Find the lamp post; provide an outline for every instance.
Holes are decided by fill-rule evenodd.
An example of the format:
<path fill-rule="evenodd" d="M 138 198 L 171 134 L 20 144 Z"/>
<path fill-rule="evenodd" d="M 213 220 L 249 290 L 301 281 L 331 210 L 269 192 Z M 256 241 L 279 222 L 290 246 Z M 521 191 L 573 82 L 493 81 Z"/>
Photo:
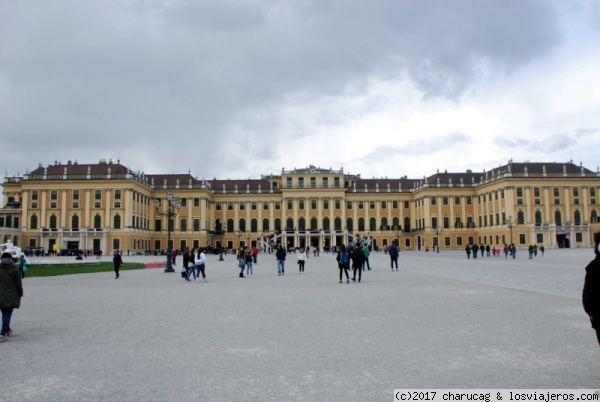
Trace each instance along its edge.
<path fill-rule="evenodd" d="M 439 236 L 442 232 L 443 230 L 444 229 L 439 226 L 436 226 L 434 230 L 435 230 L 437 243 L 437 251 L 435 252 L 439 253 L 440 251 L 440 241 Z"/>
<path fill-rule="evenodd" d="M 510 242 L 511 246 L 513 244 L 513 240 L 512 229 L 516 226 L 512 219 L 512 215 L 510 215 L 508 219 L 508 220 L 505 221 L 506 227 L 509 228 L 510 232 Z"/>
<path fill-rule="evenodd" d="M 172 265 L 171 244 L 171 225 L 172 220 L 178 213 L 181 206 L 181 199 L 174 197 L 171 191 L 168 191 L 165 198 L 155 198 L 155 204 L 156 214 L 162 216 L 167 216 L 167 230 L 168 234 L 167 251 L 167 256 L 166 267 L 164 272 L 175 272 Z M 167 209 L 161 211 L 163 199 L 167 202 Z"/>
<path fill-rule="evenodd" d="M 215 222 L 215 234 L 220 236 L 219 252 L 220 258 L 219 256 L 219 261 L 224 261 L 223 256 L 223 238 L 224 232 L 223 225 L 221 219 L 217 219 Z"/>

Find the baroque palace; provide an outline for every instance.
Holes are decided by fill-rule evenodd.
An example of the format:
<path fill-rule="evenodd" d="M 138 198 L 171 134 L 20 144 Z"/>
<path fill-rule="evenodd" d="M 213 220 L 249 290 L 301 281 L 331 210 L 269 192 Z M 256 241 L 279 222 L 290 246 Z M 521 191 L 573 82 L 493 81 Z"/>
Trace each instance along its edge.
<path fill-rule="evenodd" d="M 424 178 L 366 179 L 337 170 L 309 167 L 301 169 L 281 170 L 280 174 L 245 180 L 199 180 L 188 174 L 146 174 L 132 171 L 119 162 L 100 160 L 100 163 L 81 164 L 76 161 L 39 167 L 22 175 L 5 178 L 3 184 L 4 205 L 0 212 L 0 233 L 4 243 L 10 241 L 23 249 L 101 250 L 105 253 L 118 249 L 140 252 L 190 247 L 231 248 L 252 244 L 264 248 L 278 243 L 289 248 L 301 246 L 330 247 L 360 240 L 378 249 L 397 241 L 402 249 L 462 249 L 473 243 L 495 246 L 513 243 L 520 249 L 535 244 L 547 247 L 587 247 L 593 245 L 593 233 L 600 230 L 598 196 L 600 189 L 600 174 L 572 163 L 511 162 L 484 172 L 437 173 Z"/>

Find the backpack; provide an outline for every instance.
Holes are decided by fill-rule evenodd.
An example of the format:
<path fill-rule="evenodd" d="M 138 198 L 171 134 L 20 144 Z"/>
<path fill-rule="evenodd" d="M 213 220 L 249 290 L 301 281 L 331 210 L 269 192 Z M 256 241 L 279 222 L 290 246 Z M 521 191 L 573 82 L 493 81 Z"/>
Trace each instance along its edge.
<path fill-rule="evenodd" d="M 349 258 L 348 254 L 346 250 L 342 250 L 340 253 L 340 264 L 348 264 L 349 260 Z"/>

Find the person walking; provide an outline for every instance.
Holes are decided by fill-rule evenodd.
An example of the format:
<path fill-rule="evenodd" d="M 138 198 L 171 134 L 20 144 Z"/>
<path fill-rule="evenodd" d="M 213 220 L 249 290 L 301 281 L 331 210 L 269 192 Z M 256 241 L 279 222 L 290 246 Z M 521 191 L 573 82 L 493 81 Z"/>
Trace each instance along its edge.
<path fill-rule="evenodd" d="M 467 255 L 467 258 L 470 259 L 471 253 L 471 247 L 467 244 L 465 248 L 465 251 Z"/>
<path fill-rule="evenodd" d="M 276 256 L 278 271 L 278 276 L 280 276 L 284 275 L 285 271 L 285 267 L 286 251 L 281 245 L 278 245 L 277 248 Z"/>
<path fill-rule="evenodd" d="M 338 263 L 339 273 L 339 283 L 342 283 L 343 277 L 343 273 L 345 273 L 346 279 L 346 283 L 350 283 L 349 276 L 349 257 L 348 253 L 344 244 L 341 244 L 339 250 L 337 254 L 336 259 Z"/>
<path fill-rule="evenodd" d="M 297 253 L 297 263 L 299 267 L 299 274 L 302 274 L 304 271 L 305 263 L 307 258 L 307 254 L 304 248 L 300 248 Z"/>
<path fill-rule="evenodd" d="M 353 265 L 352 267 L 353 271 L 353 276 L 352 280 L 356 283 L 356 274 L 358 270 L 358 282 L 361 282 L 362 274 L 362 268 L 364 263 L 365 257 L 364 253 L 360 244 L 361 243 L 356 243 L 355 247 L 352 250 L 350 255 Z"/>
<path fill-rule="evenodd" d="M 194 281 L 197 282 L 198 276 L 197 277 L 196 272 L 195 267 L 196 269 L 195 261 L 196 249 L 192 248 L 189 253 L 188 256 L 188 263 L 187 263 L 185 279 L 186 281 L 190 282 L 190 276 L 194 276 Z M 200 250 L 199 248 L 198 251 Z"/>
<path fill-rule="evenodd" d="M 590 320 L 591 326 L 596 332 L 597 339 L 600 346 L 600 231 L 594 235 L 594 248 L 595 258 L 586 266 L 585 271 L 586 271 L 582 295 L 582 302 L 584 310 L 588 315 Z"/>
<path fill-rule="evenodd" d="M 256 265 L 257 265 L 257 257 L 260 251 L 256 245 L 255 244 L 252 248 L 252 252 L 253 264 Z"/>
<path fill-rule="evenodd" d="M 241 278 L 245 278 L 244 273 L 245 268 L 246 266 L 245 249 L 244 247 L 240 247 L 237 254 L 238 266 L 240 269 L 239 277 Z"/>
<path fill-rule="evenodd" d="M 115 274 L 115 279 L 119 279 L 120 275 L 119 272 L 120 268 L 123 263 L 123 261 L 121 255 L 118 250 L 114 250 L 113 257 L 113 263 Z"/>
<path fill-rule="evenodd" d="M 365 261 L 363 264 L 362 270 L 365 271 L 365 266 L 369 269 L 367 270 L 371 270 L 369 262 L 370 248 L 365 244 L 362 248 L 365 257 Z"/>
<path fill-rule="evenodd" d="M 206 270 L 206 261 L 207 261 L 205 253 L 204 253 L 199 247 L 197 252 L 194 256 L 194 262 L 196 273 L 196 282 L 199 278 L 201 273 L 204 282 L 207 282 L 206 277 L 205 268 Z"/>
<path fill-rule="evenodd" d="M 22 253 L 18 261 L 18 267 L 21 274 L 21 278 L 24 279 L 25 277 L 25 273 L 27 270 L 26 260 L 24 255 Z"/>
<path fill-rule="evenodd" d="M 472 247 L 473 257 L 473 259 L 477 259 L 478 251 L 479 251 L 479 247 L 476 242 Z"/>
<path fill-rule="evenodd" d="M 183 253 L 182 257 L 183 261 L 183 265 L 182 265 L 185 271 L 186 272 L 182 272 L 182 277 L 186 279 L 188 271 L 189 270 L 190 260 L 190 256 L 193 256 L 194 249 L 193 248 L 191 254 L 190 251 L 189 247 L 186 247 Z"/>
<path fill-rule="evenodd" d="M 396 267 L 396 271 L 398 271 L 398 263 L 399 249 L 395 241 L 394 240 L 388 249 L 388 253 L 390 257 L 392 272 L 394 269 L 394 263 Z"/>
<path fill-rule="evenodd" d="M 20 307 L 20 301 L 23 295 L 22 279 L 19 270 L 11 253 L 7 252 L 3 252 L 0 257 L 0 308 L 2 315 L 2 324 L 0 332 L 0 342 L 5 342 L 13 333 L 10 324 L 13 310 Z"/>

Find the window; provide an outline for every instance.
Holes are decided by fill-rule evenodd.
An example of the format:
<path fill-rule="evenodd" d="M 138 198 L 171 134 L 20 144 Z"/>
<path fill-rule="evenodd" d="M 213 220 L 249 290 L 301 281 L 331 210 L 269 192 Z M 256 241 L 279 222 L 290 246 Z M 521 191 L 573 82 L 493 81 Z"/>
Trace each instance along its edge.
<path fill-rule="evenodd" d="M 291 188 L 292 186 L 292 178 L 288 177 L 286 180 L 286 187 Z"/>
<path fill-rule="evenodd" d="M 38 227 L 38 219 L 36 215 L 32 215 L 30 219 L 30 229 L 37 229 Z"/>
<path fill-rule="evenodd" d="M 120 239 L 118 238 L 113 238 L 113 249 L 115 250 L 119 250 L 120 248 Z"/>
<path fill-rule="evenodd" d="M 79 200 L 80 193 L 79 190 L 75 189 L 76 190 L 73 190 L 72 196 L 73 200 Z"/>
<path fill-rule="evenodd" d="M 287 202 L 287 209 L 289 210 L 293 209 L 293 203 L 292 199 L 288 199 Z"/>
<path fill-rule="evenodd" d="M 471 205 L 472 203 L 472 196 L 468 196 L 467 195 L 466 200 L 467 205 Z"/>
<path fill-rule="evenodd" d="M 437 197 L 433 196 L 431 198 L 431 205 L 437 205 Z"/>
<path fill-rule="evenodd" d="M 328 187 L 328 178 L 326 177 L 325 176 L 322 180 L 322 185 L 325 189 L 326 188 Z"/>
<path fill-rule="evenodd" d="M 577 225 L 581 225 L 581 215 L 579 211 L 577 209 L 574 213 L 574 224 Z"/>
<path fill-rule="evenodd" d="M 573 196 L 575 197 L 579 197 L 579 189 L 576 187 L 574 187 L 573 190 Z"/>
<path fill-rule="evenodd" d="M 102 224 L 101 223 L 101 216 L 99 215 L 95 215 L 94 220 L 94 228 L 96 229 L 100 229 Z"/>
<path fill-rule="evenodd" d="M 300 199 L 298 203 L 298 209 L 303 210 L 305 209 L 304 199 Z"/>
<path fill-rule="evenodd" d="M 114 199 L 119 200 L 121 199 L 121 193 L 122 195 L 121 189 L 115 189 L 114 198 Z"/>
<path fill-rule="evenodd" d="M 310 229 L 313 230 L 317 230 L 318 228 L 318 224 L 317 219 L 313 217 L 310 221 Z"/>
<path fill-rule="evenodd" d="M 445 216 L 443 219 L 443 226 L 446 230 L 447 229 L 450 227 L 449 222 L 449 217 Z"/>
<path fill-rule="evenodd" d="M 239 229 L 241 232 L 245 232 L 246 230 L 246 222 L 243 218 L 239 220 Z"/>
<path fill-rule="evenodd" d="M 387 202 L 385 201 L 381 201 L 381 209 L 387 209 Z"/>
<path fill-rule="evenodd" d="M 581 232 L 576 232 L 575 234 L 576 242 L 579 243 L 583 242 L 583 236 Z"/>
<path fill-rule="evenodd" d="M 317 208 L 317 200 L 315 199 L 311 199 L 311 208 L 312 210 L 316 210 Z"/>
<path fill-rule="evenodd" d="M 199 207 L 200 202 L 200 198 L 196 197 L 193 200 L 193 206 L 195 207 Z"/>
<path fill-rule="evenodd" d="M 364 202 L 362 201 L 358 201 L 358 209 L 360 210 L 364 209 Z"/>
<path fill-rule="evenodd" d="M 268 210 L 269 208 L 269 203 L 267 202 L 263 202 L 263 210 Z"/>
<path fill-rule="evenodd" d="M 462 228 L 463 226 L 461 219 L 461 217 L 456 217 L 455 220 L 455 228 Z"/>
<path fill-rule="evenodd" d="M 275 204 L 275 208 L 276 210 L 280 210 L 281 208 L 281 203 L 278 201 L 276 201 Z"/>
<path fill-rule="evenodd" d="M 408 201 L 404 201 L 404 209 L 408 209 L 410 206 L 410 202 Z"/>
<path fill-rule="evenodd" d="M 216 202 L 215 207 L 216 210 L 218 211 L 222 210 L 222 203 L 220 202 Z"/>
<path fill-rule="evenodd" d="M 524 215 L 523 211 L 519 211 L 517 214 L 517 224 L 525 224 Z"/>
<path fill-rule="evenodd" d="M 304 186 L 304 179 L 303 177 L 299 177 L 298 180 L 298 186 L 301 188 L 305 187 Z"/>
<path fill-rule="evenodd" d="M 317 187 L 316 186 L 316 179 L 315 177 L 311 177 L 310 180 L 310 186 L 313 188 Z"/>
<path fill-rule="evenodd" d="M 335 177 L 334 180 L 334 186 L 335 188 L 339 188 L 340 186 L 340 181 L 339 177 Z"/>
<path fill-rule="evenodd" d="M 251 204 L 251 210 L 257 210 L 257 203 L 256 201 L 252 201 Z"/>
<path fill-rule="evenodd" d="M 580 203 L 579 198 L 575 198 L 574 200 L 574 204 L 577 205 L 581 204 Z"/>
<path fill-rule="evenodd" d="M 399 204 L 397 200 L 393 200 L 395 201 L 392 201 L 392 208 L 394 209 L 398 209 L 399 205 Z"/>
<path fill-rule="evenodd" d="M 541 199 L 537 198 L 535 199 L 534 200 L 534 205 L 541 205 Z"/>
<path fill-rule="evenodd" d="M 334 220 L 334 230 L 339 231 L 343 230 L 342 229 L 342 222 L 340 218 L 338 217 L 337 216 Z"/>
<path fill-rule="evenodd" d="M 432 217 L 431 220 L 431 228 L 435 229 L 439 226 L 438 225 L 437 217 Z"/>
<path fill-rule="evenodd" d="M 553 193 L 555 197 L 559 197 L 560 195 L 560 189 L 558 187 L 554 187 L 553 192 Z"/>
<path fill-rule="evenodd" d="M 330 221 L 328 217 L 325 217 L 323 220 L 323 230 L 327 231 L 331 230 L 330 227 Z"/>
<path fill-rule="evenodd" d="M 554 200 L 554 204 L 556 205 L 560 205 L 560 200 L 561 199 L 557 198 L 555 199 Z"/>
<path fill-rule="evenodd" d="M 298 230 L 301 231 L 306 231 L 306 228 L 305 219 L 301 217 L 298 221 Z"/>
<path fill-rule="evenodd" d="M 369 204 L 369 208 L 372 210 L 374 210 L 376 206 L 376 202 L 374 201 L 370 201 Z"/>
<path fill-rule="evenodd" d="M 540 197 L 540 188 L 538 187 L 534 187 L 534 197 Z"/>
<path fill-rule="evenodd" d="M 180 221 L 180 231 L 187 231 L 187 218 L 181 218 Z"/>
<path fill-rule="evenodd" d="M 32 190 L 31 199 L 34 200 L 38 200 L 39 193 L 38 190 Z"/>
<path fill-rule="evenodd" d="M 94 199 L 96 200 L 100 200 L 102 199 L 102 195 L 101 190 L 95 190 L 94 195 Z"/>
<path fill-rule="evenodd" d="M 241 210 L 245 210 L 245 202 L 241 201 L 240 203 L 239 201 L 239 209 Z"/>
<path fill-rule="evenodd" d="M 251 232 L 255 233 L 258 232 L 258 224 L 257 219 L 253 218 L 252 220 L 251 218 Z"/>
<path fill-rule="evenodd" d="M 233 211 L 234 207 L 234 204 L 231 200 L 229 203 L 228 201 L 227 208 L 229 211 Z"/>
<path fill-rule="evenodd" d="M 323 202 L 323 208 L 326 209 L 326 210 L 330 208 L 329 203 L 329 199 L 324 199 Z"/>
<path fill-rule="evenodd" d="M 460 236 L 456 238 L 457 246 L 462 246 L 463 244 L 463 238 Z"/>
<path fill-rule="evenodd" d="M 265 218 L 264 218 L 262 222 L 262 229 L 264 232 L 268 232 L 270 230 L 269 219 Z"/>
<path fill-rule="evenodd" d="M 526 235 L 524 234 L 519 234 L 519 244 L 521 245 L 525 245 L 526 243 Z"/>
<path fill-rule="evenodd" d="M 364 231 L 365 229 L 365 221 L 362 217 L 358 219 L 358 230 L 360 231 Z"/>
<path fill-rule="evenodd" d="M 455 196 L 454 199 L 454 204 L 456 205 L 460 205 L 460 196 Z"/>
<path fill-rule="evenodd" d="M 162 231 L 162 220 L 160 219 L 156 219 L 155 222 L 155 231 Z"/>
<path fill-rule="evenodd" d="M 556 211 L 555 214 L 555 224 L 559 226 L 562 226 L 562 216 L 560 212 L 561 211 Z"/>
<path fill-rule="evenodd" d="M 57 190 L 51 190 L 51 194 L 50 199 L 53 200 L 57 200 Z"/>
<path fill-rule="evenodd" d="M 444 196 L 442 197 L 443 199 L 443 205 L 448 205 L 449 202 L 448 197 L 449 196 Z"/>
<path fill-rule="evenodd" d="M 353 219 L 351 218 L 347 218 L 346 227 L 348 231 L 352 232 L 353 230 Z"/>
<path fill-rule="evenodd" d="M 95 201 L 94 204 L 94 208 L 98 209 L 102 208 L 102 202 L 100 201 Z"/>
<path fill-rule="evenodd" d="M 50 208 L 52 209 L 56 209 L 57 207 L 57 202 L 51 202 L 50 204 Z"/>
<path fill-rule="evenodd" d="M 275 220 L 275 225 L 274 229 L 277 231 L 281 231 L 282 227 L 281 226 L 281 219 L 277 218 Z"/>
<path fill-rule="evenodd" d="M 288 218 L 286 222 L 286 230 L 294 230 L 294 222 L 292 218 Z"/>
<path fill-rule="evenodd" d="M 198 218 L 194 219 L 193 220 L 193 231 L 200 231 L 200 219 L 196 219 Z"/>
<path fill-rule="evenodd" d="M 352 201 L 347 201 L 346 204 L 346 209 L 352 209 Z"/>
<path fill-rule="evenodd" d="M 186 197 L 182 197 L 181 199 L 180 197 L 180 203 L 181 207 L 186 207 L 187 205 L 187 199 Z"/>
<path fill-rule="evenodd" d="M 522 197 L 523 195 L 523 189 L 521 187 L 517 187 L 516 192 L 517 190 L 517 197 Z"/>

